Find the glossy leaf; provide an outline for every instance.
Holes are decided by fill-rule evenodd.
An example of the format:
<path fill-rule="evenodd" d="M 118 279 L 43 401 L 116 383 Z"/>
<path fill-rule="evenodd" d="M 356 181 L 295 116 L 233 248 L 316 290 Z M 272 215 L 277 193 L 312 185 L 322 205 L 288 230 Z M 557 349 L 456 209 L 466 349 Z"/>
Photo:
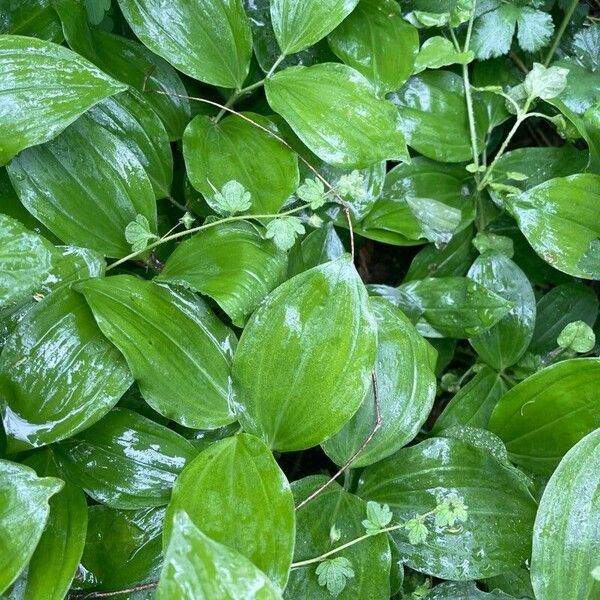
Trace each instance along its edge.
<path fill-rule="evenodd" d="M 593 358 L 583 358 L 563 361 L 539 371 L 507 392 L 496 406 L 489 423 L 489 429 L 503 439 L 512 462 L 536 474 L 550 475 L 566 452 L 584 436 L 600 426 L 600 360 Z"/>
<path fill-rule="evenodd" d="M 82 555 L 86 538 L 88 511 L 85 496 L 81 489 L 66 480 L 62 490 L 49 500 L 50 512 L 46 526 L 27 569 L 24 600 L 63 600 L 67 594 L 74 577 Z M 44 449 L 33 454 L 26 460 L 26 464 L 37 472 L 38 476 L 63 477 L 52 450 Z"/>
<path fill-rule="evenodd" d="M 19 575 L 30 559 L 43 532 L 50 510 L 48 502 L 51 497 L 61 490 L 64 481 L 53 477 L 38 478 L 32 468 L 9 461 L 0 459 L 0 544 L 2 551 L 0 555 L 0 594 L 4 591 Z"/>
<path fill-rule="evenodd" d="M 210 538 L 197 528 L 187 514 L 183 511 L 179 511 L 174 515 L 173 534 L 166 553 L 164 565 L 156 595 L 157 600 L 170 600 L 174 598 L 181 600 L 233 600 L 239 598 L 250 600 L 281 600 L 281 596 L 268 578 L 251 562 L 239 552 Z"/>
<path fill-rule="evenodd" d="M 361 476 L 359 494 L 362 498 L 388 504 L 397 518 L 404 520 L 432 510 L 439 499 L 455 493 L 468 507 L 467 519 L 457 531 L 437 528 L 432 525 L 424 543 L 416 545 L 408 543 L 406 531 L 392 533 L 408 566 L 436 577 L 457 580 L 469 580 L 495 575 L 519 566 L 529 556 L 536 505 L 522 479 L 509 467 L 498 461 L 489 451 L 455 439 L 432 438 L 414 446 L 403 449 L 391 457 L 366 469 Z"/>
<path fill-rule="evenodd" d="M 365 449 L 351 465 L 355 468 L 374 463 L 392 454 L 408 443 L 416 436 L 431 410 L 435 396 L 436 378 L 434 373 L 436 352 L 418 333 L 408 318 L 398 309 L 382 298 L 372 298 L 371 305 L 378 327 L 378 340 L 376 366 L 376 372 L 382 426 Z M 372 390 L 363 401 L 357 413 L 335 436 L 323 444 L 324 451 L 338 464 L 344 464 L 362 444 L 372 430 L 375 420 L 375 410 Z"/>
<path fill-rule="evenodd" d="M 306 67 L 291 67 L 270 77 L 265 84 L 267 98 L 272 108 L 283 117 L 303 143 L 322 160 L 333 166 L 347 168 L 362 168 L 385 159 L 408 160 L 408 154 L 395 107 L 386 100 L 376 98 L 371 84 L 355 70 L 345 65 L 329 63 Z"/>
<path fill-rule="evenodd" d="M 434 587 L 425 597 L 425 600 L 517 600 L 499 590 L 495 590 L 490 592 L 484 592 L 477 588 L 475 582 L 444 582 Z"/>
<path fill-rule="evenodd" d="M 408 145 L 428 158 L 442 162 L 460 162 L 472 159 L 472 155 L 467 112 L 462 79 L 457 74 L 441 70 L 422 73 L 411 78 L 401 90 L 391 96 L 391 100 L 399 107 L 401 129 L 405 135 Z M 483 148 L 483 139 L 487 126 L 487 117 L 483 105 L 475 102 L 475 116 L 477 125 L 478 147 Z"/>
<path fill-rule="evenodd" d="M 177 476 L 196 454 L 192 445 L 176 433 L 132 411 L 117 407 L 89 429 L 68 440 L 61 442 L 56 449 L 63 469 L 70 480 L 80 486 L 94 499 L 114 508 L 133 509 L 164 505 L 168 503 L 173 485 Z"/>
<path fill-rule="evenodd" d="M 271 0 L 271 20 L 275 36 L 283 55 L 293 54 L 313 45 L 329 33 L 349 15 L 358 3 L 358 0 L 326 0 L 317 3 L 310 0 Z"/>
<path fill-rule="evenodd" d="M 109 411 L 132 383 L 132 378 L 120 353 L 102 336 L 84 299 L 66 287 L 53 293 L 33 307 L 8 339 L 0 357 L 0 393 L 4 402 L 3 423 L 8 439 L 8 446 L 12 451 L 41 446 L 69 437 L 93 424 Z"/>
<path fill-rule="evenodd" d="M 532 338 L 536 315 L 536 304 L 533 289 L 527 277 L 519 267 L 508 257 L 499 253 L 488 253 L 479 257 L 473 264 L 468 273 L 468 277 L 483 285 L 511 303 L 512 307 L 507 315 L 491 328 L 469 341 L 478 354 L 487 364 L 500 371 L 515 364 L 526 351 Z"/>
<path fill-rule="evenodd" d="M 250 192 L 252 203 L 249 213 L 260 214 L 277 213 L 286 200 L 297 189 L 299 181 L 297 156 L 293 151 L 267 132 L 271 131 L 276 137 L 281 137 L 278 127 L 266 118 L 253 113 L 241 113 L 243 117 L 232 115 L 216 123 L 210 117 L 199 115 L 192 120 L 184 132 L 183 149 L 188 176 L 192 185 L 206 197 L 213 197 L 216 189 L 220 190 L 226 183 L 233 180 L 240 183 Z M 257 124 L 261 129 L 246 120 L 246 118 Z"/>
<path fill-rule="evenodd" d="M 7 0 L 0 0 L 0 7 L 3 17 L 0 27 L 0 34 L 9 34 L 36 37 L 57 43 L 61 42 L 63 38 L 62 34 L 61 23 L 48 0 L 21 0 L 17 3 Z"/>
<path fill-rule="evenodd" d="M 204 231 L 180 244 L 169 258 L 157 280 L 184 286 L 209 296 L 217 302 L 237 326 L 242 326 L 261 300 L 282 281 L 287 263 L 286 256 L 270 241 L 264 239 L 254 225 L 243 221 L 224 224 Z"/>
<path fill-rule="evenodd" d="M 328 39 L 330 46 L 335 54 L 346 64 L 355 69 L 371 81 L 379 95 L 400 89 L 412 72 L 419 44 L 417 29 L 403 20 L 398 5 L 391 0 L 361 0 L 356 8 L 331 34 Z"/>
<path fill-rule="evenodd" d="M 184 470 L 177 480 L 167 512 L 164 538 L 166 546 L 177 534 L 171 530 L 173 519 L 184 510 L 200 530 L 215 542 L 225 545 L 233 551 L 237 551 L 265 573 L 280 592 L 285 587 L 293 554 L 295 529 L 294 502 L 288 482 L 265 444 L 253 436 L 246 434 L 240 434 L 214 443 L 201 453 Z M 229 519 L 232 514 L 236 515 L 236 519 Z"/>
<path fill-rule="evenodd" d="M 334 227 L 330 223 L 310 233 L 304 238 L 300 244 L 295 246 L 290 252 L 288 270 L 289 277 L 295 275 L 303 271 L 308 269 L 341 257 L 345 252 L 343 244 Z"/>
<path fill-rule="evenodd" d="M 125 227 L 140 213 L 148 219 L 152 230 L 156 232 L 156 205 L 151 183 L 142 165 L 126 144 L 88 117 L 83 116 L 59 137 L 51 142 L 22 152 L 8 167 L 9 174 L 22 202 L 29 211 L 64 242 L 88 247 L 107 256 L 120 257 L 127 255 L 131 250 L 125 238 Z"/>
<path fill-rule="evenodd" d="M 521 230 L 537 254 L 553 267 L 561 271 L 577 277 L 592 279 L 600 278 L 600 249 L 595 244 L 600 235 L 600 176 L 588 174 L 580 174 L 564 178 L 551 179 L 509 200 L 509 206 L 517 221 Z"/>
<path fill-rule="evenodd" d="M 270 447 L 283 451 L 302 449 L 317 445 L 337 432 L 358 409 L 371 383 L 370 374 L 375 362 L 376 326 L 369 309 L 366 291 L 349 258 L 345 256 L 297 275 L 278 287 L 265 299 L 252 316 L 243 333 L 233 362 L 233 374 L 240 421 L 246 430 L 264 439 Z"/>
<path fill-rule="evenodd" d="M 333 483 L 314 499 L 299 510 L 297 516 L 297 537 L 294 558 L 295 562 L 310 559 L 363 535 L 365 531 L 362 521 L 367 517 L 367 507 L 364 501 L 342 489 L 337 483 Z M 340 600 L 349 600 L 355 598 L 390 598 L 390 584 L 389 577 L 391 556 L 387 536 L 378 534 L 335 555 L 350 561 L 355 576 L 348 579 L 342 592 L 336 597 Z M 288 600 L 329 600 L 333 597 L 328 590 L 319 584 L 315 564 L 292 570 L 284 597 Z M 295 482 L 292 487 L 297 501 L 304 499 L 325 481 L 325 476 L 310 476 Z M 332 542 L 331 531 L 337 531 L 339 535 L 338 541 Z"/>
<path fill-rule="evenodd" d="M 596 430 L 585 437 L 567 453 L 548 482 L 541 500 L 534 528 L 531 576 L 536 599 L 543 600 L 566 597 L 576 600 L 590 600 L 596 597 L 600 591 L 600 581 L 592 576 L 592 570 L 597 567 L 600 544 L 597 533 L 600 522 L 600 500 L 597 492 L 600 485 L 600 430 Z"/>
<path fill-rule="evenodd" d="M 433 36 L 424 41 L 415 60 L 415 65 L 414 72 L 419 73 L 429 68 L 434 69 L 455 64 L 468 64 L 473 61 L 474 55 L 472 51 L 466 51 L 462 52 L 457 50 L 449 39 L 442 36 Z"/>
<path fill-rule="evenodd" d="M 137 37 L 151 50 L 169 61 L 174 67 L 190 76 L 212 85 L 240 88 L 247 75 L 252 51 L 250 28 L 240 0 L 173 0 L 167 4 L 159 0 L 118 0 L 124 15 Z"/>
<path fill-rule="evenodd" d="M 231 354 L 236 342 L 233 333 L 219 321 L 201 299 L 186 291 L 175 291 L 164 285 L 158 285 L 126 274 L 104 279 L 90 280 L 77 286 L 78 291 L 84 294 L 103 333 L 124 355 L 146 401 L 159 413 L 187 427 L 212 429 L 235 421 L 230 406 L 230 366 Z"/>
<path fill-rule="evenodd" d="M 0 166 L 5 164 L 21 150 L 50 140 L 55 137 L 89 108 L 104 98 L 124 90 L 124 86 L 95 67 L 82 57 L 61 46 L 35 38 L 10 35 L 3 35 L 0 39 L 0 92 L 3 98 L 0 113 Z"/>

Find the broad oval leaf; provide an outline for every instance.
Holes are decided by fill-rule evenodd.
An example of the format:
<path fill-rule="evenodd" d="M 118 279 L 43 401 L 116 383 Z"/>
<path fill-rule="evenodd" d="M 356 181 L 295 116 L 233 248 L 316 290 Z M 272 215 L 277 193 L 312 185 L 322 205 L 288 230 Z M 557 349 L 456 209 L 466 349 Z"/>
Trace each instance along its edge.
<path fill-rule="evenodd" d="M 362 523 L 367 517 L 367 507 L 364 501 L 334 482 L 311 501 L 298 510 L 296 546 L 294 557 L 296 563 L 313 558 L 365 534 L 365 529 Z M 340 600 L 365 599 L 386 599 L 390 597 L 390 573 L 391 551 L 387 536 L 383 534 L 371 537 L 334 555 L 349 560 L 355 576 L 348 579 L 342 592 L 336 597 Z M 329 600 L 333 597 L 326 587 L 319 584 L 315 564 L 293 569 L 284 596 L 286 600 Z M 296 500 L 300 502 L 327 480 L 322 476 L 309 476 L 293 483 L 292 487 Z M 338 540 L 333 542 L 331 536 L 333 532 L 337 532 Z"/>
<path fill-rule="evenodd" d="M 381 416 L 381 428 L 352 464 L 353 468 L 369 465 L 391 455 L 412 440 L 417 434 L 431 411 L 436 391 L 436 377 L 434 372 L 436 352 L 418 333 L 408 318 L 397 308 L 382 298 L 372 298 L 371 305 L 378 327 L 377 357 L 375 370 Z M 357 413 L 335 436 L 323 444 L 323 448 L 336 464 L 344 464 L 362 444 L 373 428 L 375 420 L 375 410 L 372 390 L 363 401 Z"/>
<path fill-rule="evenodd" d="M 252 316 L 243 332 L 233 361 L 233 373 L 240 421 L 246 430 L 265 440 L 271 448 L 284 451 L 305 449 L 323 442 L 339 430 L 358 409 L 371 383 L 370 374 L 375 362 L 376 340 L 376 325 L 369 309 L 367 293 L 349 257 L 345 256 L 304 272 L 290 279 L 277 288 L 265 299 Z"/>
<path fill-rule="evenodd" d="M 391 96 L 391 100 L 399 107 L 401 129 L 405 135 L 408 145 L 428 158 L 442 162 L 459 162 L 472 160 L 472 153 L 467 111 L 462 79 L 455 73 L 440 70 L 424 72 L 411 78 L 401 90 Z M 487 116 L 483 104 L 475 102 L 475 115 L 477 126 L 478 148 L 482 149 L 487 126 Z"/>
<path fill-rule="evenodd" d="M 531 575 L 535 596 L 538 600 L 553 600 L 559 598 L 568 598 L 574 600 L 591 600 L 600 594 L 600 581 L 592 576 L 592 570 L 599 566 L 600 544 L 598 533 L 600 526 L 600 498 L 597 493 L 600 486 L 600 428 L 581 440 L 565 455 L 545 488 L 540 504 L 534 527 Z"/>
<path fill-rule="evenodd" d="M 243 326 L 247 318 L 263 298 L 281 282 L 284 276 L 287 263 L 286 255 L 275 246 L 271 240 L 265 240 L 254 225 L 242 221 L 223 224 L 199 233 L 180 244 L 166 262 L 157 280 L 184 286 L 204 294 L 215 300 L 237 326 Z"/>
<path fill-rule="evenodd" d="M 176 477 L 196 454 L 192 444 L 173 431 L 127 409 L 116 408 L 92 427 L 72 438 L 57 445 L 56 450 L 65 473 L 70 480 L 83 488 L 93 499 L 114 508 L 133 509 L 164 505 L 168 503 Z"/>
<path fill-rule="evenodd" d="M 81 56 L 61 46 L 35 38 L 10 35 L 1 35 L 0 40 L 0 93 L 3 99 L 0 108 L 0 166 L 5 164 L 23 149 L 51 140 L 92 106 L 104 98 L 127 88 L 123 85 L 105 74 Z"/>
<path fill-rule="evenodd" d="M 121 257 L 130 253 L 131 249 L 125 238 L 125 227 L 140 214 L 146 217 L 152 230 L 156 232 L 156 203 L 151 183 L 141 163 L 123 141 L 85 115 L 52 142 L 26 150 L 10 163 L 8 170 L 12 182 L 26 208 L 64 242 L 88 247 L 110 257 Z"/>
<path fill-rule="evenodd" d="M 64 287 L 33 307 L 8 339 L 0 357 L 0 394 L 4 402 L 3 423 L 8 439 L 8 446 L 12 451 L 45 445 L 71 436 L 95 423 L 111 409 L 133 382 L 126 364 L 115 347 L 106 340 L 100 331 L 89 308 L 81 296 Z"/>
<path fill-rule="evenodd" d="M 372 82 L 378 94 L 382 96 L 386 93 L 400 89 L 412 72 L 419 45 L 418 30 L 403 19 L 398 4 L 392 0 L 361 0 L 356 8 L 331 34 L 328 39 L 329 44 L 335 54 L 346 64 L 354 68 Z"/>
<path fill-rule="evenodd" d="M 281 138 L 278 128 L 266 118 L 253 113 L 240 113 L 241 116 L 231 115 L 216 123 L 211 118 L 201 115 L 194 118 L 185 130 L 183 141 L 183 151 L 188 176 L 192 185 L 206 197 L 211 197 L 229 181 L 234 180 L 239 182 L 251 193 L 252 203 L 249 213 L 268 214 L 277 213 L 286 200 L 297 189 L 299 180 L 297 155 L 268 131 Z"/>
<path fill-rule="evenodd" d="M 471 344 L 478 354 L 487 364 L 500 371 L 515 364 L 527 350 L 533 335 L 536 315 L 536 304 L 533 289 L 525 273 L 507 256 L 497 253 L 490 253 L 481 256 L 475 261 L 468 272 L 468 277 L 481 284 L 513 304 L 507 315 L 491 328 L 477 336 L 470 339 Z"/>
<path fill-rule="evenodd" d="M 317 3 L 310 0 L 270 0 L 272 26 L 280 48 L 283 55 L 293 54 L 313 45 L 329 33 L 349 15 L 358 3 L 358 0 L 323 0 Z"/>
<path fill-rule="evenodd" d="M 502 397 L 491 416 L 488 428 L 504 441 L 512 461 L 533 473 L 544 475 L 550 475 L 565 453 L 584 436 L 600 426 L 600 358 L 583 358 L 563 361 L 541 370 L 515 386 Z"/>
<path fill-rule="evenodd" d="M 66 597 L 79 565 L 86 539 L 88 509 L 84 493 L 80 488 L 66 480 L 63 489 L 49 500 L 50 514 L 45 528 L 27 569 L 24 600 L 62 600 Z M 60 468 L 51 449 L 43 449 L 29 456 L 25 463 L 36 471 L 39 476 L 62 477 Z"/>
<path fill-rule="evenodd" d="M 137 37 L 151 50 L 166 59 L 179 70 L 201 81 L 221 87 L 240 88 L 248 73 L 252 49 L 250 28 L 240 0 L 172 0 L 166 4 L 163 0 L 118 0 L 124 15 Z"/>
<path fill-rule="evenodd" d="M 277 589 L 282 590 L 287 582 L 294 547 L 295 525 L 294 503 L 288 481 L 276 462 L 271 452 L 263 442 L 251 435 L 240 434 L 214 443 L 201 453 L 188 465 L 177 479 L 166 515 L 164 539 L 166 547 L 176 534 L 171 528 L 173 518 L 183 510 L 200 530 L 215 541 L 225 545 L 247 558 L 270 578 Z"/>
<path fill-rule="evenodd" d="M 32 468 L 9 461 L 0 459 L 0 548 L 0 594 L 4 591 L 19 575 L 29 561 L 41 537 L 49 515 L 49 499 L 63 488 L 63 481 L 53 477 L 38 478 Z"/>
<path fill-rule="evenodd" d="M 156 594 L 156 600 L 231 600 L 235 599 L 254 600 L 281 600 L 281 596 L 268 577 L 243 555 L 230 547 L 213 540 L 196 527 L 188 515 L 182 510 L 173 515 L 173 532 L 165 557 L 165 562 Z"/>
<path fill-rule="evenodd" d="M 179 291 L 128 275 L 120 275 L 104 279 L 90 280 L 77 285 L 77 290 L 84 294 L 103 333 L 124 355 L 146 402 L 159 413 L 187 427 L 211 429 L 233 422 L 235 418 L 230 408 L 230 357 L 235 344 L 235 336 L 210 310 L 203 301 L 192 293 L 184 290 Z"/>
<path fill-rule="evenodd" d="M 444 579 L 467 580 L 492 576 L 517 567 L 530 556 L 531 534 L 536 511 L 536 504 L 523 481 L 513 468 L 502 463 L 487 450 L 455 439 L 431 438 L 415 446 L 404 448 L 394 455 L 364 470 L 360 480 L 359 495 L 366 499 L 388 504 L 398 519 L 403 520 L 433 510 L 439 499 L 455 493 L 468 507 L 468 518 L 460 527 L 459 531 L 435 528 L 432 523 L 425 542 L 417 545 L 410 544 L 403 529 L 393 534 L 407 565 L 419 571 Z"/>
<path fill-rule="evenodd" d="M 344 168 L 363 168 L 385 159 L 408 160 L 408 153 L 395 107 L 386 100 L 376 98 L 371 84 L 359 73 L 345 64 L 326 63 L 307 67 L 290 67 L 269 78 L 264 85 L 269 105 L 284 118 L 300 139 L 311 151 L 328 164 Z"/>
<path fill-rule="evenodd" d="M 509 208 L 515 217 L 522 232 L 537 254 L 550 265 L 563 272 L 580 278 L 593 279 L 600 279 L 600 176 L 589 174 L 579 174 L 568 177 L 551 179 L 517 196 L 513 196 L 508 199 Z"/>

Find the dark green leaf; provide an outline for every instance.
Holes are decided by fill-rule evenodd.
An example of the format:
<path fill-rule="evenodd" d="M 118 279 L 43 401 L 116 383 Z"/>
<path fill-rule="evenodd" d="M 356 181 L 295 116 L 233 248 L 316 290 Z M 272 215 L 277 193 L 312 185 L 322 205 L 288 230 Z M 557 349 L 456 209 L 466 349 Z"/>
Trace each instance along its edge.
<path fill-rule="evenodd" d="M 366 291 L 349 258 L 345 256 L 339 259 L 311 269 L 292 278 L 277 288 L 262 302 L 244 330 L 234 359 L 233 375 L 236 386 L 240 421 L 247 430 L 265 439 L 271 447 L 280 450 L 304 449 L 320 443 L 338 431 L 358 409 L 371 383 L 370 374 L 375 362 L 376 338 L 376 325 L 369 309 Z"/>
<path fill-rule="evenodd" d="M 21 0 L 17 2 L 10 0 L 0 0 L 0 13 L 2 17 L 0 24 L 0 34 L 9 34 L 36 37 L 61 44 L 63 38 L 60 20 L 48 0 Z"/>
<path fill-rule="evenodd" d="M 84 294 L 102 331 L 124 355 L 146 401 L 159 413 L 187 427 L 212 429 L 235 421 L 230 405 L 230 359 L 236 342 L 234 334 L 220 322 L 201 299 L 186 290 L 176 291 L 126 274 L 104 279 L 90 280 L 77 286 L 78 291 Z"/>
<path fill-rule="evenodd" d="M 563 103 L 577 115 L 581 115 L 600 100 L 600 71 L 591 69 L 568 57 L 553 64 L 567 70 L 567 84 L 558 97 Z"/>
<path fill-rule="evenodd" d="M 290 251 L 288 273 L 290 277 L 303 271 L 327 262 L 341 257 L 344 253 L 344 247 L 342 242 L 335 229 L 331 224 L 327 224 L 305 236 L 300 245 L 297 245 Z"/>
<path fill-rule="evenodd" d="M 487 593 L 479 590 L 474 582 L 443 582 L 432 589 L 424 598 L 424 600 L 516 600 L 512 597 L 498 590 Z"/>

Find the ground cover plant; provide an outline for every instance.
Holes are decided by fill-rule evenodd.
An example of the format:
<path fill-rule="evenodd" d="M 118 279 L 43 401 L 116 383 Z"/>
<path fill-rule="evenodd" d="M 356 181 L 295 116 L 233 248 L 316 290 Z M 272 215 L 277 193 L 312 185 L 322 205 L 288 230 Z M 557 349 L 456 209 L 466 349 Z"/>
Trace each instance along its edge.
<path fill-rule="evenodd" d="M 0 0 L 0 594 L 4 599 L 313 600 L 600 600 L 600 362 L 596 340 L 600 270 L 600 3 L 562 0 Z"/>

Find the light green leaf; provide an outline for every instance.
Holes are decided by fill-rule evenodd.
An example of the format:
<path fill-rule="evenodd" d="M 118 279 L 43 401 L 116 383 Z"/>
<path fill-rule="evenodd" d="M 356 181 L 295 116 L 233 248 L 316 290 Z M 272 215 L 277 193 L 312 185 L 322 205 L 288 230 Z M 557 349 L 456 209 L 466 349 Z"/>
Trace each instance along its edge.
<path fill-rule="evenodd" d="M 235 325 L 241 327 L 262 299 L 283 280 L 287 262 L 286 255 L 271 242 L 263 239 L 259 230 L 248 222 L 231 222 L 203 231 L 180 244 L 166 262 L 157 280 L 184 286 L 211 297 L 232 320 Z"/>
<path fill-rule="evenodd" d="M 281 600 L 281 596 L 266 575 L 236 550 L 215 541 L 198 529 L 184 511 L 179 511 L 174 516 L 173 524 L 174 530 L 166 552 L 165 561 L 156 595 L 156 600 L 232 600 L 236 599 L 253 600 Z"/>
<path fill-rule="evenodd" d="M 139 252 L 143 251 L 151 240 L 159 238 L 151 231 L 149 222 L 144 215 L 138 214 L 135 219 L 135 220 L 128 223 L 125 229 L 125 236 L 126 240 L 131 246 L 132 252 Z"/>
<path fill-rule="evenodd" d="M 12 462 L 0 459 L 0 544 L 2 551 L 0 555 L 0 594 L 4 591 L 19 575 L 29 561 L 41 537 L 48 518 L 50 508 L 48 502 L 53 495 L 60 491 L 64 484 L 62 480 L 51 477 L 38 478 L 31 468 Z"/>
<path fill-rule="evenodd" d="M 345 250 L 342 242 L 333 225 L 329 223 L 314 231 L 306 235 L 300 244 L 291 249 L 289 258 L 288 275 L 293 276 L 301 272 L 311 268 L 339 258 L 344 254 Z"/>
<path fill-rule="evenodd" d="M 557 338 L 558 347 L 580 353 L 585 353 L 591 351 L 595 345 L 595 335 L 593 330 L 588 324 L 583 321 L 574 321 L 565 326 Z"/>
<path fill-rule="evenodd" d="M 183 509 L 197 528 L 216 542 L 223 544 L 247 558 L 270 578 L 275 588 L 282 591 L 287 581 L 294 547 L 295 526 L 294 503 L 288 481 L 265 444 L 253 436 L 246 434 L 240 434 L 214 443 L 198 455 L 184 470 L 176 481 L 171 502 L 167 510 L 164 537 L 165 549 L 176 534 L 172 529 L 172 521 Z M 237 515 L 235 519 L 228 518 L 233 514 Z"/>
<path fill-rule="evenodd" d="M 192 445 L 180 435 L 128 409 L 116 408 L 92 427 L 74 437 L 55 446 L 60 462 L 69 480 L 81 487 L 95 500 L 114 508 L 131 509 L 165 505 L 169 501 L 171 490 L 177 476 L 196 453 Z"/>
<path fill-rule="evenodd" d="M 365 527 L 366 533 L 376 533 L 389 525 L 393 517 L 392 513 L 387 505 L 381 505 L 376 502 L 369 501 L 367 504 L 367 519 L 362 521 L 362 525 Z"/>
<path fill-rule="evenodd" d="M 527 74 L 523 83 L 524 89 L 529 98 L 539 98 L 543 100 L 548 100 L 556 97 L 565 89 L 567 82 L 568 69 L 555 66 L 547 68 L 539 63 L 534 63 L 531 70 Z"/>
<path fill-rule="evenodd" d="M 244 330 L 233 362 L 233 374 L 240 421 L 246 430 L 266 440 L 270 447 L 284 451 L 304 449 L 319 444 L 337 432 L 357 410 L 371 384 L 371 370 L 375 367 L 376 325 L 369 309 L 366 291 L 349 257 L 345 256 L 299 274 L 278 287 L 261 303 Z"/>
<path fill-rule="evenodd" d="M 419 516 L 420 517 L 414 517 L 410 519 L 405 523 L 404 527 L 406 530 L 409 543 L 416 546 L 425 542 L 430 532 L 424 522 L 424 518 Z"/>
<path fill-rule="evenodd" d="M 460 52 L 455 49 L 451 41 L 444 37 L 440 36 L 434 36 L 424 41 L 415 60 L 414 71 L 415 75 L 427 69 L 434 69 L 455 64 L 468 64 L 474 60 L 474 54 L 472 51 Z"/>
<path fill-rule="evenodd" d="M 2 35 L 0 39 L 0 92 L 3 98 L 0 113 L 0 166 L 5 164 L 23 149 L 51 140 L 88 109 L 104 98 L 127 88 L 123 85 L 102 72 L 82 57 L 63 47 L 36 38 L 10 35 Z"/>
<path fill-rule="evenodd" d="M 327 200 L 325 189 L 321 180 L 317 179 L 305 179 L 303 184 L 299 186 L 296 192 L 297 196 L 306 203 L 310 204 L 312 209 L 316 210 L 325 204 Z"/>
<path fill-rule="evenodd" d="M 600 430 L 596 430 L 585 437 L 566 454 L 551 477 L 543 493 L 534 527 L 531 575 L 535 596 L 539 600 L 551 600 L 566 597 L 576 600 L 590 600 L 600 593 L 600 584 L 593 572 L 600 554 L 600 541 L 597 534 L 600 523 L 600 501 L 597 491 L 600 484 Z"/>
<path fill-rule="evenodd" d="M 574 35 L 573 39 L 572 48 L 579 64 L 592 71 L 596 71 L 600 69 L 600 25 L 596 23 L 581 29 Z"/>
<path fill-rule="evenodd" d="M 495 254 L 499 254 L 509 259 L 512 259 L 514 252 L 514 241 L 509 237 L 493 234 L 495 233 L 480 232 L 473 238 L 472 242 L 476 249 L 482 256 L 486 256 Z"/>
<path fill-rule="evenodd" d="M 319 585 L 326 587 L 329 592 L 333 597 L 337 598 L 346 586 L 347 580 L 353 578 L 355 574 L 352 564 L 346 557 L 336 557 L 332 559 L 327 559 L 317 565 L 316 572 Z"/>
<path fill-rule="evenodd" d="M 240 0 L 172 0 L 167 4 L 159 0 L 119 0 L 119 5 L 127 21 L 139 39 L 152 51 L 166 59 L 177 69 L 198 80 L 221 87 L 240 88 L 247 76 L 252 52 L 251 31 Z"/>
<path fill-rule="evenodd" d="M 252 196 L 244 187 L 244 186 L 235 180 L 231 180 L 224 184 L 219 192 L 214 189 L 214 195 L 206 197 L 207 202 L 214 211 L 221 215 L 228 216 L 249 210 L 252 203 Z"/>
<path fill-rule="evenodd" d="M 290 249 L 294 244 L 297 236 L 305 233 L 305 229 L 301 221 L 298 217 L 290 216 L 283 216 L 272 220 L 268 223 L 265 234 L 265 239 L 272 239 L 275 246 L 284 252 Z"/>
<path fill-rule="evenodd" d="M 229 377 L 231 355 L 236 342 L 234 334 L 220 322 L 201 299 L 186 290 L 179 291 L 128 275 L 120 275 L 103 279 L 89 280 L 77 285 L 77 290 L 84 294 L 104 335 L 122 352 L 139 386 L 144 399 L 159 413 L 187 427 L 212 429 L 235 421 L 229 403 L 231 394 Z"/>
<path fill-rule="evenodd" d="M 0 391 L 4 402 L 3 423 L 7 435 L 9 448 L 13 451 L 46 445 L 71 436 L 95 423 L 111 409 L 131 384 L 132 378 L 124 361 L 114 346 L 107 341 L 99 330 L 87 305 L 82 297 L 65 287 L 51 294 L 33 307 L 8 339 L 0 357 Z"/>
<path fill-rule="evenodd" d="M 375 97 L 372 85 L 355 70 L 345 65 L 330 63 L 325 63 L 307 67 L 291 67 L 274 75 L 265 82 L 265 89 L 268 101 L 272 108 L 284 118 L 304 144 L 321 159 L 331 165 L 344 168 L 363 168 L 385 159 L 405 160 L 409 158 L 396 110 L 390 102 Z"/>

